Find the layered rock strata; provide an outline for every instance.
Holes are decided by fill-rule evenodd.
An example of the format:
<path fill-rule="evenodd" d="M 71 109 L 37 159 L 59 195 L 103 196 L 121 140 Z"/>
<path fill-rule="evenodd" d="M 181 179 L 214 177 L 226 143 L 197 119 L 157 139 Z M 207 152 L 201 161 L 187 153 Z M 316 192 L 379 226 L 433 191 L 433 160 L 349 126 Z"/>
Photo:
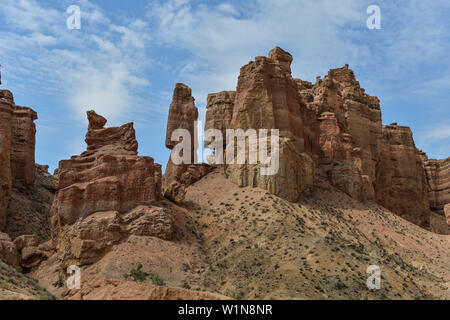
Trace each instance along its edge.
<path fill-rule="evenodd" d="M 35 140 L 36 128 L 34 122 L 37 118 L 36 112 L 29 108 L 16 105 L 12 94 L 9 90 L 0 90 L 0 230 L 5 230 L 6 226 L 6 219 L 8 203 L 10 198 L 13 187 L 20 190 L 28 189 L 33 186 L 35 179 Z"/>
<path fill-rule="evenodd" d="M 206 164 L 196 164 L 197 160 L 197 141 L 196 143 L 197 133 L 196 122 L 198 119 L 198 110 L 195 104 L 195 100 L 192 96 L 192 92 L 189 87 L 181 83 L 177 83 L 173 95 L 172 104 L 170 105 L 169 112 L 166 135 L 166 147 L 174 152 L 180 152 L 179 156 L 183 156 L 179 150 L 173 150 L 177 144 L 183 140 L 176 141 L 172 141 L 172 134 L 179 129 L 184 129 L 189 132 L 190 138 L 189 149 L 182 151 L 189 153 L 188 159 L 190 163 L 185 163 L 175 164 L 172 159 L 172 154 L 169 159 L 166 168 L 162 183 L 163 187 L 163 195 L 168 199 L 178 204 L 183 203 L 185 192 L 185 187 L 199 180 L 205 175 L 210 172 L 212 168 Z"/>
<path fill-rule="evenodd" d="M 260 187 L 295 202 L 300 194 L 308 193 L 313 189 L 315 180 L 325 178 L 334 186 L 360 201 L 373 200 L 415 223 L 427 228 L 430 218 L 430 208 L 442 214 L 444 205 L 449 202 L 448 160 L 429 160 L 416 148 L 409 128 L 396 125 L 382 126 L 380 100 L 366 93 L 357 80 L 354 73 L 348 66 L 330 70 L 324 78 L 318 77 L 315 83 L 292 78 L 290 66 L 292 61 L 292 55 L 277 47 L 270 52 L 268 57 L 258 57 L 241 69 L 236 92 L 223 92 L 208 95 L 208 100 L 205 129 L 215 128 L 224 132 L 228 129 L 280 129 L 280 171 L 272 177 L 262 176 L 260 172 L 261 164 L 225 165 L 226 176 L 238 185 Z"/>
<path fill-rule="evenodd" d="M 87 151 L 82 154 L 60 162 L 58 173 L 59 180 L 58 191 L 52 206 L 52 222 L 54 239 L 59 257 L 64 267 L 72 263 L 81 265 L 95 262 L 114 244 L 131 234 L 156 236 L 165 239 L 171 239 L 172 218 L 170 213 L 161 208 L 155 207 L 161 196 L 161 165 L 154 163 L 153 158 L 137 155 L 138 144 L 135 138 L 135 133 L 132 122 L 121 127 L 103 128 L 107 120 L 93 111 L 88 111 L 89 128 L 86 137 Z"/>
<path fill-rule="evenodd" d="M 128 211 L 140 204 L 147 205 L 159 201 L 161 190 L 161 165 L 154 163 L 154 159 L 149 157 L 137 156 L 138 145 L 135 137 L 135 133 L 132 122 L 119 127 L 105 128 L 106 119 L 89 110 L 88 117 L 90 122 L 88 132 L 86 136 L 87 151 L 78 156 L 74 156 L 69 160 L 60 161 L 58 172 L 59 179 L 58 190 L 52 208 L 53 216 L 62 224 L 72 224 L 79 219 L 96 212 L 113 210 L 123 213 Z"/>

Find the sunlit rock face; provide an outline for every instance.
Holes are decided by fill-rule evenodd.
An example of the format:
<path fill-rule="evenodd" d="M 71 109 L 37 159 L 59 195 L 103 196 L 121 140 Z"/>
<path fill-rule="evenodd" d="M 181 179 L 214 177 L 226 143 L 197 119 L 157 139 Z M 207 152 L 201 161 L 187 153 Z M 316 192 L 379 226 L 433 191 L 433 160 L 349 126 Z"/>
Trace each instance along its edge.
<path fill-rule="evenodd" d="M 59 178 L 58 192 L 53 203 L 52 210 L 54 218 L 62 224 L 71 224 L 79 219 L 95 212 L 113 210 L 125 213 L 140 204 L 150 204 L 160 199 L 161 187 L 161 165 L 154 163 L 153 158 L 137 155 L 137 143 L 132 123 L 126 124 L 120 127 L 104 128 L 106 121 L 92 111 L 87 113 L 90 123 L 86 139 L 88 150 L 79 156 L 74 156 L 69 160 L 60 161 L 58 172 Z"/>
<path fill-rule="evenodd" d="M 294 202 L 300 195 L 310 193 L 318 179 L 326 179 L 334 186 L 361 201 L 374 200 L 410 221 L 425 227 L 430 223 L 430 201 L 432 208 L 442 209 L 448 198 L 445 179 L 446 165 L 430 161 L 426 163 L 415 146 L 409 128 L 394 125 L 382 127 L 380 102 L 377 97 L 368 95 L 356 79 L 354 72 L 347 66 L 330 70 L 324 78 L 318 77 L 315 83 L 292 78 L 291 71 L 292 56 L 277 46 L 265 57 L 258 57 L 241 68 L 236 91 L 226 91 L 209 95 L 207 108 L 205 129 L 215 128 L 224 132 L 228 129 L 279 129 L 281 140 L 280 172 L 273 177 L 263 177 L 260 173 L 260 165 L 224 165 L 226 176 L 240 186 L 258 186 Z"/>
<path fill-rule="evenodd" d="M 34 122 L 37 118 L 36 112 L 29 108 L 16 105 L 12 94 L 9 90 L 0 90 L 0 230 L 4 230 L 6 222 L 6 211 L 13 186 L 21 190 L 29 188 L 34 185 L 35 177 L 35 140 L 36 128 Z"/>

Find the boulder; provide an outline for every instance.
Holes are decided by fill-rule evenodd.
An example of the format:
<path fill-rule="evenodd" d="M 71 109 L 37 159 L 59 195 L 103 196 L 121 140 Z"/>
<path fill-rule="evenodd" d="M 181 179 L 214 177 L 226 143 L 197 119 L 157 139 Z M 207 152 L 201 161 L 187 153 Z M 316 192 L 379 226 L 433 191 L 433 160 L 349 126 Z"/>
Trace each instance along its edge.
<path fill-rule="evenodd" d="M 15 267 L 20 266 L 21 259 L 18 251 L 16 245 L 12 242 L 10 238 L 7 234 L 3 233 L 0 232 L 0 256 L 4 261 L 10 265 L 15 266 Z"/>

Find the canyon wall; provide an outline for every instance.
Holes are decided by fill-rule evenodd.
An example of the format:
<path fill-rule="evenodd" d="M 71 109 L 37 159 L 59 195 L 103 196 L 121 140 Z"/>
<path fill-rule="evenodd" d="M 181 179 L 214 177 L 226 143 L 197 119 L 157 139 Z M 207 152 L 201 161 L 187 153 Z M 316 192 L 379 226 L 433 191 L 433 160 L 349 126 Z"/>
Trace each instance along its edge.
<path fill-rule="evenodd" d="M 444 205 L 450 201 L 448 160 L 429 160 L 416 148 L 410 128 L 394 125 L 382 126 L 380 102 L 377 97 L 368 95 L 356 79 L 354 72 L 347 66 L 330 70 L 324 78 L 318 77 L 315 83 L 292 78 L 290 66 L 292 61 L 292 55 L 277 47 L 270 51 L 269 57 L 258 57 L 241 69 L 236 92 L 222 92 L 208 96 L 205 130 L 215 128 L 223 132 L 227 129 L 280 129 L 280 170 L 275 176 L 261 176 L 260 171 L 261 164 L 249 165 L 226 164 L 223 169 L 230 180 L 241 186 L 260 187 L 291 201 L 296 201 L 300 195 L 309 193 L 314 187 L 314 182 L 324 179 L 340 190 L 361 201 L 373 200 L 408 220 L 424 227 L 429 227 L 430 208 L 442 214 Z"/>
<path fill-rule="evenodd" d="M 425 153 L 421 152 L 422 158 L 425 168 L 428 185 L 429 186 L 428 195 L 431 210 L 432 210 L 442 215 L 444 214 L 444 206 L 450 203 L 450 157 L 446 159 L 440 160 L 432 159 L 428 159 Z"/>
<path fill-rule="evenodd" d="M 430 212 L 430 204 L 428 198 L 428 187 L 424 168 L 420 153 L 415 146 L 410 128 L 393 124 L 383 127 L 383 142 L 378 166 L 376 184 L 376 200 L 385 207 L 410 221 L 424 227 L 429 226 Z"/>
<path fill-rule="evenodd" d="M 12 94 L 9 90 L 0 90 L 0 230 L 4 230 L 6 226 L 6 219 L 8 203 L 13 187 L 17 189 L 22 190 L 32 187 L 35 181 L 35 140 L 36 128 L 34 122 L 37 118 L 36 112 L 29 108 L 16 105 Z"/>
<path fill-rule="evenodd" d="M 11 127 L 12 121 L 12 116 L 14 108 L 14 103 L 12 95 L 9 91 L 4 90 L 0 90 L 0 231 L 5 229 L 6 223 L 6 212 L 12 188 L 11 160 L 11 141 L 12 131 Z"/>

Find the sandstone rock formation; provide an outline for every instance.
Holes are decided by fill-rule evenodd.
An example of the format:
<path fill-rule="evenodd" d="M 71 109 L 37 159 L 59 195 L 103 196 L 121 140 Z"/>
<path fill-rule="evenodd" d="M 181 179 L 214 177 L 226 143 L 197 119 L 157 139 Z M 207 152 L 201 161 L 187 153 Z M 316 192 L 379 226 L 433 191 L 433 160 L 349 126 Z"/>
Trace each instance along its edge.
<path fill-rule="evenodd" d="M 189 87 L 178 82 L 174 90 L 172 103 L 169 109 L 166 137 L 166 147 L 172 150 L 178 143 L 171 140 L 173 132 L 178 129 L 187 129 L 191 137 L 190 146 L 190 150 L 184 150 L 190 153 L 190 164 L 183 163 L 181 164 L 175 164 L 170 156 L 167 164 L 165 173 L 162 182 L 163 195 L 168 199 L 178 204 L 183 203 L 185 186 L 192 184 L 199 180 L 205 175 L 211 171 L 210 165 L 204 164 L 196 164 L 197 160 L 196 148 L 197 144 L 196 140 L 196 122 L 198 119 L 198 110 L 195 105 L 195 100 L 192 96 L 192 92 Z M 175 150 L 171 152 L 180 152 Z"/>
<path fill-rule="evenodd" d="M 447 224 L 450 226 L 450 203 L 444 206 L 444 216 L 445 214 Z"/>
<path fill-rule="evenodd" d="M 296 82 L 292 77 L 290 67 L 292 60 L 292 56 L 277 46 L 276 48 L 269 52 L 269 57 L 256 57 L 254 61 L 241 68 L 236 93 L 231 128 L 238 129 L 280 129 L 280 136 L 292 138 L 295 145 L 302 151 L 304 147 L 303 138 L 303 122 L 300 111 L 300 103 L 298 97 L 298 88 Z"/>
<path fill-rule="evenodd" d="M 11 163 L 11 129 L 13 106 L 12 94 L 8 91 L 4 90 L 0 90 L 0 230 L 4 230 L 6 223 L 6 211 L 8 204 L 12 186 Z"/>
<path fill-rule="evenodd" d="M 383 126 L 383 134 L 384 142 L 379 161 L 379 169 L 377 173 L 376 188 L 377 201 L 384 206 L 392 211 L 421 226 L 425 227 L 429 227 L 430 211 L 430 207 L 428 197 L 425 171 L 423 169 L 423 165 L 420 154 L 416 148 L 413 140 L 411 130 L 407 127 L 395 125 Z"/>
<path fill-rule="evenodd" d="M 172 104 L 170 105 L 169 112 L 166 135 L 166 148 L 173 149 L 177 142 L 171 140 L 172 134 L 176 129 L 187 129 L 191 135 L 191 150 L 194 151 L 194 139 L 196 128 L 194 123 L 198 118 L 198 110 L 195 105 L 195 100 L 192 96 L 192 92 L 189 87 L 178 82 L 174 90 Z M 194 162 L 194 152 L 192 152 L 192 162 Z"/>
<path fill-rule="evenodd" d="M 35 178 L 35 142 L 36 128 L 34 122 L 37 118 L 36 112 L 29 108 L 16 105 L 13 114 L 12 133 L 11 168 L 14 185 L 20 187 L 30 187 L 34 184 Z"/>
<path fill-rule="evenodd" d="M 431 210 L 432 210 L 440 214 L 444 214 L 444 206 L 450 202 L 450 157 L 446 159 L 440 160 L 432 159 L 428 159 L 425 153 L 421 153 L 423 163 L 424 163 L 427 180 L 429 188 L 428 192 L 428 196 Z"/>
<path fill-rule="evenodd" d="M 216 129 L 221 131 L 225 147 L 226 128 L 227 129 L 231 128 L 231 123 L 233 115 L 235 97 L 236 93 L 235 91 L 224 91 L 217 93 L 213 94 L 209 94 L 207 98 L 207 104 L 206 109 L 207 109 L 205 125 L 205 131 L 209 129 Z"/>
<path fill-rule="evenodd" d="M 79 219 L 76 223 L 61 227 L 58 242 L 58 256 L 63 266 L 67 266 L 72 264 L 79 265 L 93 264 L 97 261 L 113 246 L 130 235 L 147 236 L 153 236 L 165 240 L 171 240 L 173 235 L 173 219 L 171 214 L 166 209 L 157 207 L 140 206 L 129 212 L 123 215 L 116 211 L 105 211 L 95 213 L 83 219 Z"/>
<path fill-rule="evenodd" d="M 11 240 L 10 238 L 7 234 L 3 233 L 0 232 L 0 256 L 4 259 L 7 264 L 14 266 L 19 266 L 20 264 L 20 256 L 16 246 Z"/>
<path fill-rule="evenodd" d="M 161 166 L 151 158 L 137 155 L 138 145 L 132 123 L 119 127 L 105 128 L 106 119 L 92 111 L 88 111 L 89 128 L 86 137 L 87 151 L 82 154 L 60 162 L 58 173 L 59 180 L 58 191 L 52 207 L 52 216 L 53 233 L 59 260 L 63 268 L 71 264 L 82 265 L 93 263 L 103 256 L 111 247 L 130 235 L 154 236 L 167 240 L 171 239 L 173 231 L 173 221 L 170 211 L 154 206 L 161 198 Z"/>
<path fill-rule="evenodd" d="M 37 118 L 36 112 L 29 108 L 15 105 L 12 92 L 5 90 L 0 90 L 0 230 L 5 230 L 6 226 L 6 211 L 13 186 L 21 190 L 33 186 L 35 179 L 35 135 L 36 131 L 34 122 Z"/>
<path fill-rule="evenodd" d="M 324 78 L 317 77 L 315 84 L 292 77 L 290 67 L 292 56 L 277 46 L 267 57 L 256 57 L 254 61 L 241 68 L 236 92 L 225 92 L 209 95 L 205 129 L 216 128 L 223 132 L 227 129 L 280 129 L 280 170 L 277 177 L 263 177 L 259 172 L 259 165 L 225 165 L 225 174 L 239 186 L 258 186 L 294 202 L 299 195 L 311 191 L 316 179 L 326 179 L 334 186 L 360 201 L 374 200 L 414 223 L 427 227 L 430 219 L 430 201 L 432 210 L 441 210 L 450 197 L 447 161 L 428 161 L 416 148 L 409 128 L 393 125 L 383 127 L 379 99 L 366 93 L 348 66 L 330 70 Z"/>
<path fill-rule="evenodd" d="M 304 144 L 303 119 L 301 113 L 301 103 L 298 97 L 298 87 L 296 81 L 292 78 L 290 66 L 292 61 L 292 56 L 277 46 L 269 52 L 269 57 L 256 57 L 254 61 L 241 68 L 235 98 L 231 123 L 226 128 L 227 122 L 222 120 L 223 115 L 228 113 L 230 102 L 222 105 L 223 112 L 219 112 L 213 108 L 207 109 L 207 125 L 218 123 L 221 130 L 228 129 L 241 129 L 245 131 L 249 129 L 278 129 L 280 134 L 279 159 L 279 171 L 274 175 L 261 175 L 261 160 L 255 165 L 249 163 L 248 149 L 246 152 L 246 165 L 231 164 L 225 166 L 225 171 L 230 180 L 243 187 L 248 186 L 263 188 L 290 201 L 297 201 L 300 195 L 311 192 L 314 185 L 314 163 L 310 155 L 305 152 Z M 215 116 L 219 116 L 219 120 L 213 121 Z"/>
<path fill-rule="evenodd" d="M 35 164 L 35 182 L 32 186 L 25 190 L 13 188 L 7 212 L 6 226 L 5 231 L 13 239 L 23 235 L 36 234 L 41 242 L 46 241 L 50 238 L 50 210 L 54 196 L 57 190 L 57 179 L 48 172 L 48 166 L 44 166 Z"/>
<path fill-rule="evenodd" d="M 108 128 L 102 128 L 105 122 L 93 111 L 89 111 L 88 116 L 90 123 L 88 132 L 86 136 L 87 151 L 79 156 L 75 156 L 70 160 L 61 160 L 58 171 L 59 180 L 58 191 L 52 209 L 54 217 L 63 225 L 72 224 L 81 218 L 96 212 L 113 210 L 125 213 L 140 204 L 148 205 L 160 200 L 161 186 L 161 165 L 155 164 L 153 158 L 137 156 L 137 143 L 132 123 L 127 124 L 120 127 Z"/>

